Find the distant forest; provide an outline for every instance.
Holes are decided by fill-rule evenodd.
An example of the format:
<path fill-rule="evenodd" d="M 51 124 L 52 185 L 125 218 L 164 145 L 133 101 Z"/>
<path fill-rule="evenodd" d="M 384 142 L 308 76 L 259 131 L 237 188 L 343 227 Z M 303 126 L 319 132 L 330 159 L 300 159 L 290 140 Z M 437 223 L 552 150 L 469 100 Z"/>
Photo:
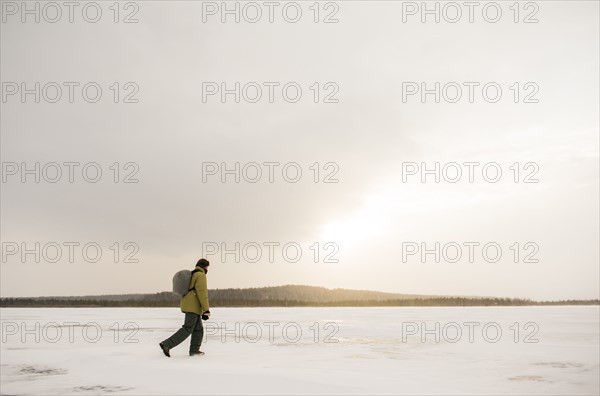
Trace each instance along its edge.
<path fill-rule="evenodd" d="M 221 289 L 209 290 L 210 307 L 360 307 L 419 306 L 423 307 L 448 306 L 522 306 L 545 305 L 600 305 L 600 300 L 582 300 L 536 301 L 526 299 L 485 297 L 416 295 L 342 289 L 332 289 L 310 286 L 288 285 L 284 286 L 240 289 Z M 180 298 L 170 291 L 151 294 L 138 294 L 62 297 L 0 298 L 0 307 L 178 307 Z"/>

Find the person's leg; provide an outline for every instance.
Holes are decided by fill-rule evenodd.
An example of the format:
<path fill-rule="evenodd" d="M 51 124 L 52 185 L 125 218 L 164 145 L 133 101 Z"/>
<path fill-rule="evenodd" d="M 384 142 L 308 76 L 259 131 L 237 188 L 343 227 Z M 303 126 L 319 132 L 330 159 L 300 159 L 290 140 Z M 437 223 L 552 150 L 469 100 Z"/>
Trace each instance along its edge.
<path fill-rule="evenodd" d="M 186 313 L 184 323 L 182 327 L 175 333 L 169 338 L 162 342 L 163 345 L 169 349 L 174 348 L 190 336 L 194 329 L 198 320 L 201 320 L 199 315 L 192 313 Z"/>
<path fill-rule="evenodd" d="M 204 334 L 202 321 L 201 317 L 198 317 L 198 319 L 194 328 L 191 339 L 190 348 L 189 352 L 191 353 L 195 353 L 199 351 L 203 338 L 203 334 Z"/>

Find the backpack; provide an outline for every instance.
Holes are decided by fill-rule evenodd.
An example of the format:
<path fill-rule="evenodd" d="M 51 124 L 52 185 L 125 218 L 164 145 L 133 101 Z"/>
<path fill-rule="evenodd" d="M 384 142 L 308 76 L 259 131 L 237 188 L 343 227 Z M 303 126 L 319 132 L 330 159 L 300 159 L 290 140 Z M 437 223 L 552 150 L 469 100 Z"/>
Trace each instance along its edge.
<path fill-rule="evenodd" d="M 173 277 L 172 284 L 173 282 L 173 293 L 177 294 L 182 297 L 186 295 L 190 291 L 194 289 L 190 285 L 193 273 L 200 271 L 195 268 L 193 271 L 187 270 L 182 270 L 177 272 Z"/>

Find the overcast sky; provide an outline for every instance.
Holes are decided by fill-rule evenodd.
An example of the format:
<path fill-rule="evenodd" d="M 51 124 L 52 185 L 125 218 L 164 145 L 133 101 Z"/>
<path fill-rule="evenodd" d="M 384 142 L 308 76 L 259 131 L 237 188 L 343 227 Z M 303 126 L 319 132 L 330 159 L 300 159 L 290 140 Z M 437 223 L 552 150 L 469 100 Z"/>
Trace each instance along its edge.
<path fill-rule="evenodd" d="M 218 288 L 300 284 L 426 294 L 490 295 L 539 299 L 598 298 L 599 294 L 599 123 L 599 2 L 537 2 L 539 9 L 521 7 L 516 24 L 510 2 L 500 2 L 503 16 L 494 24 L 486 21 L 477 7 L 469 24 L 466 7 L 459 22 L 420 20 L 420 14 L 403 16 L 402 2 L 339 1 L 337 7 L 321 5 L 317 24 L 311 2 L 298 2 L 303 13 L 299 23 L 286 22 L 278 7 L 270 24 L 265 6 L 259 23 L 220 21 L 220 15 L 203 15 L 203 3 L 155 1 L 120 10 L 119 20 L 131 13 L 138 23 L 113 23 L 112 2 L 100 2 L 103 14 L 99 23 L 87 23 L 76 8 L 72 24 L 65 13 L 57 23 L 20 21 L 20 10 L 4 9 L 1 30 L 1 79 L 3 83 L 1 117 L 1 150 L 3 166 L 1 296 L 74 295 L 170 291 L 173 272 L 192 267 L 207 246 L 232 249 L 240 242 L 240 258 L 210 254 L 209 288 Z M 433 166 L 460 163 L 464 176 L 456 183 L 406 174 L 408 162 Z M 72 184 L 65 173 L 57 183 L 49 183 L 55 169 L 49 164 L 39 183 L 30 175 L 21 183 L 22 162 L 32 169 L 37 161 L 42 169 L 48 163 L 78 162 Z M 246 98 L 253 98 L 258 84 L 264 96 L 256 103 L 228 94 L 222 104 L 219 94 L 203 97 L 209 83 L 233 89 L 236 81 L 247 85 Z M 261 163 L 262 179 L 251 184 L 256 168 L 248 165 L 238 184 L 231 175 L 204 175 L 203 171 L 223 162 L 232 170 L 236 164 Z M 418 93 L 402 99 L 405 83 L 447 86 L 438 104 L 430 93 L 423 104 Z M 63 97 L 54 104 L 55 86 L 49 85 L 37 104 L 33 95 L 8 94 L 25 82 L 31 90 L 36 82 L 61 84 Z M 80 173 L 85 163 L 98 163 L 103 173 L 98 183 L 85 182 Z M 93 81 L 103 89 L 97 104 L 84 101 L 80 87 Z M 291 81 L 301 87 L 303 96 L 295 103 L 286 102 L 280 88 Z M 503 90 L 497 103 L 487 103 L 480 88 L 491 81 Z M 82 246 L 92 242 L 103 249 L 98 261 L 83 257 Z M 434 250 L 437 241 L 443 254 L 438 264 L 433 255 L 407 254 L 414 247 Z M 503 175 L 495 184 L 482 178 L 482 166 L 489 163 L 490 179 L 499 165 Z M 294 184 L 281 177 L 286 163 L 290 179 L 300 167 L 302 179 Z M 40 263 L 32 253 L 21 257 L 22 247 L 33 249 L 40 242 Z M 479 162 L 470 184 L 465 162 Z M 73 103 L 69 103 L 66 82 L 75 82 Z M 56 244 L 63 246 L 61 259 L 52 263 Z M 275 162 L 273 183 L 268 182 L 268 162 Z M 68 243 L 73 242 L 74 263 L 68 263 Z M 476 83 L 471 104 L 466 83 Z M 462 98 L 453 104 L 456 86 L 462 87 Z M 302 248 L 302 257 L 294 263 L 294 246 Z M 462 250 L 462 259 L 452 262 L 458 244 Z M 275 84 L 272 104 L 266 82 Z M 492 263 L 496 246 L 503 256 Z M 138 262 L 123 262 L 129 252 Z M 257 244 L 263 257 L 254 262 Z M 122 183 L 129 174 L 138 183 Z M 322 23 L 327 15 L 339 23 Z M 273 247 L 273 263 L 269 263 L 269 245 Z M 121 169 L 115 182 L 114 162 Z M 528 15 L 538 23 L 522 23 Z M 467 256 L 473 245 L 473 263 Z"/>

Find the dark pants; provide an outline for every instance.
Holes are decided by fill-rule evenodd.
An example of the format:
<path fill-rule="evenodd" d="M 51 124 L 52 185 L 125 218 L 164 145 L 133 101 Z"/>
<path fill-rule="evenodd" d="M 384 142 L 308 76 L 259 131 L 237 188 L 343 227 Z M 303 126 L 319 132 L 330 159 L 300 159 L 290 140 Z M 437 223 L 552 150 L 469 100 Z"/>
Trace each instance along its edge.
<path fill-rule="evenodd" d="M 191 339 L 189 353 L 198 352 L 201 345 L 204 334 L 201 316 L 194 313 L 185 313 L 185 318 L 183 326 L 174 334 L 163 342 L 166 347 L 170 349 L 175 347 L 181 343 L 191 335 L 192 335 Z"/>

